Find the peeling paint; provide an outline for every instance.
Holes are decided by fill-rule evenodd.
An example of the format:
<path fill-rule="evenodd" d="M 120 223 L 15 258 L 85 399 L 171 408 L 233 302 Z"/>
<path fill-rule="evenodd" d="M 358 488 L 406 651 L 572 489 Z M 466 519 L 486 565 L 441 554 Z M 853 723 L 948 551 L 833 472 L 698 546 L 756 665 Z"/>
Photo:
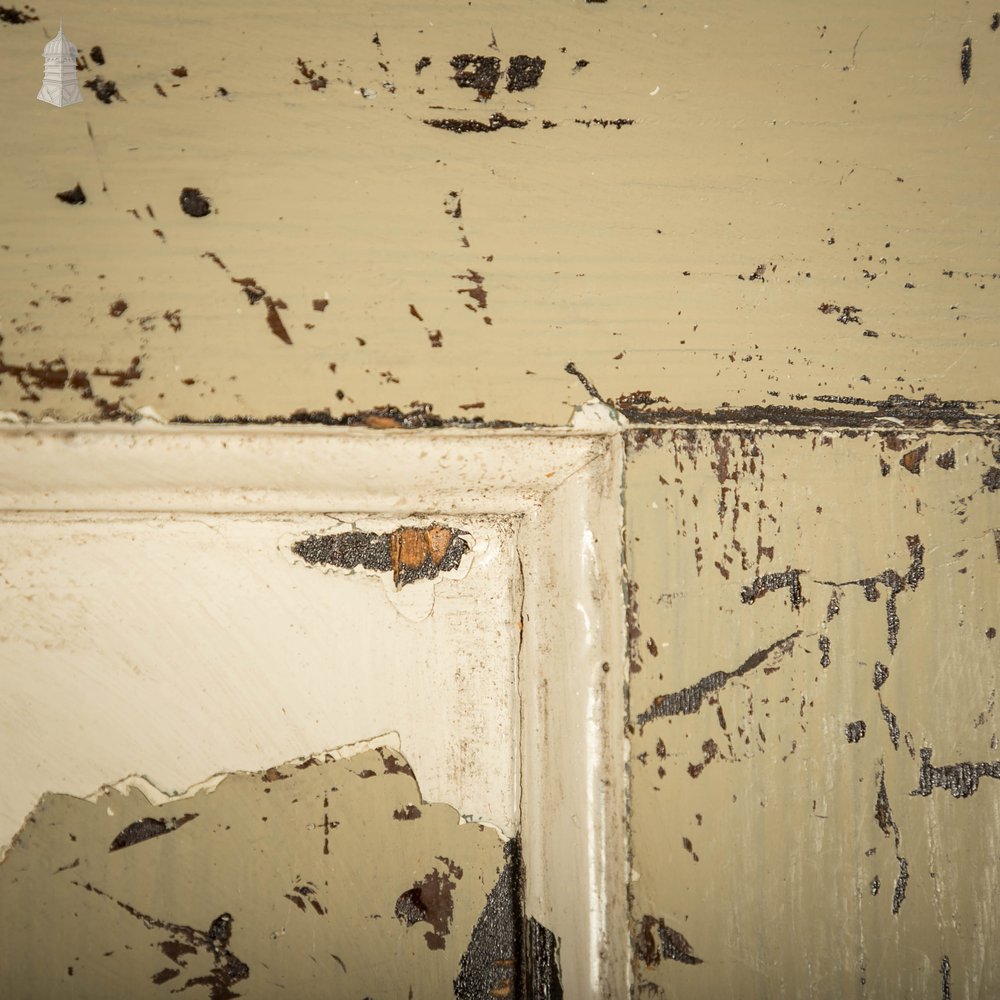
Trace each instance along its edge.
<path fill-rule="evenodd" d="M 703 960 L 695 955 L 693 948 L 683 934 L 666 924 L 662 918 L 646 915 L 642 919 L 635 936 L 634 947 L 636 958 L 650 968 L 656 967 L 664 959 L 678 962 L 687 965 L 701 965 Z"/>
<path fill-rule="evenodd" d="M 866 724 L 864 720 L 856 720 L 845 725 L 845 735 L 849 743 L 858 743 L 866 736 Z"/>
<path fill-rule="evenodd" d="M 130 824 L 117 834 L 111 843 L 109 850 L 116 851 L 171 832 L 198 817 L 196 813 L 187 813 L 181 816 L 165 818 L 155 817 L 145 817 Z"/>
<path fill-rule="evenodd" d="M 997 678 L 982 652 L 996 618 L 989 597 L 996 585 L 995 511 L 982 478 L 996 464 L 994 435 L 900 427 L 884 430 L 653 426 L 631 425 L 626 488 L 631 577 L 637 585 L 632 617 L 645 667 L 632 677 L 633 921 L 661 912 L 664 899 L 703 965 L 688 971 L 675 962 L 636 965 L 635 996 L 691 992 L 760 998 L 829 992 L 886 996 L 939 992 L 940 935 L 946 934 L 955 987 L 956 953 L 972 963 L 983 938 L 945 930 L 935 916 L 942 905 L 970 920 L 990 907 L 992 876 L 968 867 L 969 851 L 992 850 L 995 813 L 988 790 L 962 809 L 962 823 L 946 822 L 953 796 L 930 797 L 940 787 L 962 791 L 987 785 L 997 736 L 989 706 Z M 802 630 L 789 654 L 701 693 L 699 677 L 793 630 Z M 954 769 L 923 771 L 928 795 L 920 794 L 920 742 L 953 747 Z M 751 567 L 736 579 L 698 571 L 698 566 L 740 567 L 744 549 Z M 963 971 L 962 988 L 994 981 L 993 972 Z M 721 911 L 705 897 L 705 872 L 728 905 Z M 684 712 L 677 696 L 691 688 L 696 711 Z M 671 714 L 650 718 L 665 689 Z M 910 953 L 933 957 L 911 968 L 902 957 Z M 654 661 L 645 644 L 654 635 L 660 654 Z M 857 838 L 867 814 L 872 836 Z M 775 912 L 760 909 L 761 891 Z"/>
<path fill-rule="evenodd" d="M 273 766 L 253 774 L 229 774 L 211 788 L 155 806 L 135 787 L 127 794 L 107 786 L 92 803 L 66 795 L 45 795 L 0 864 L 0 992 L 5 996 L 57 995 L 68 998 L 186 991 L 215 1000 L 280 992 L 302 997 L 314 995 L 317 983 L 341 996 L 396 996 L 398 967 L 407 967 L 416 1000 L 450 996 L 463 952 L 472 948 L 473 927 L 488 905 L 487 888 L 505 861 L 504 842 L 490 829 L 462 822 L 451 807 L 423 802 L 408 763 L 399 751 L 382 746 L 339 761 L 322 754 Z M 424 872 L 398 900 L 385 878 L 408 869 Z M 419 805 L 420 815 L 403 824 L 392 819 L 393 804 L 401 795 Z M 426 960 L 415 961 L 407 936 L 411 924 Z M 50 928 L 43 940 L 29 944 L 38 925 Z M 126 849 L 107 847 L 119 835 Z"/>
<path fill-rule="evenodd" d="M 335 427 L 367 427 L 374 430 L 404 430 L 455 427 L 497 429 L 520 426 L 513 421 L 487 420 L 482 417 L 442 417 L 433 412 L 433 405 L 425 403 L 415 403 L 407 411 L 394 406 L 385 406 L 333 416 L 329 409 L 319 410 L 297 410 L 288 415 L 260 417 L 234 416 L 217 416 L 198 422 L 212 424 L 232 424 L 238 426 L 284 424 L 310 424 Z M 174 423 L 187 424 L 197 422 L 184 415 L 174 418 Z"/>
<path fill-rule="evenodd" d="M 965 762 L 939 766 L 931 765 L 933 752 L 932 748 L 924 747 L 920 751 L 920 765 L 918 786 L 910 795 L 930 796 L 934 788 L 948 789 L 954 798 L 967 798 L 975 794 L 979 787 L 980 778 L 985 777 L 1000 779 L 1000 761 L 984 762 Z"/>
<path fill-rule="evenodd" d="M 804 604 L 800 580 L 801 570 L 787 570 L 782 572 L 768 574 L 755 580 L 741 591 L 741 600 L 746 604 L 751 604 L 766 593 L 788 588 L 792 609 L 798 609 Z"/>
<path fill-rule="evenodd" d="M 376 572 L 391 572 L 394 584 L 398 589 L 416 581 L 433 579 L 441 573 L 457 569 L 470 547 L 465 534 L 441 524 L 432 523 L 425 527 L 408 526 L 399 528 L 388 534 L 358 531 L 309 536 L 294 543 L 291 550 L 309 565 L 331 566 L 351 571 L 359 567 Z"/>
<path fill-rule="evenodd" d="M 447 945 L 445 939 L 449 933 L 453 914 L 453 895 L 457 881 L 463 877 L 463 869 L 444 856 L 438 858 L 444 866 L 444 871 L 435 868 L 398 897 L 394 908 L 395 916 L 409 927 L 421 922 L 429 924 L 432 929 L 424 934 L 428 949 L 434 950 L 444 949 Z"/>
<path fill-rule="evenodd" d="M 737 667 L 730 671 L 720 670 L 708 675 L 693 685 L 676 692 L 658 696 L 646 711 L 637 716 L 636 723 L 640 728 L 657 717 L 693 714 L 699 710 L 704 700 L 709 694 L 722 688 L 732 679 L 743 676 L 766 662 L 777 652 L 780 656 L 790 652 L 796 639 L 802 635 L 802 630 L 798 630 L 773 642 L 768 646 L 756 651 Z"/>
<path fill-rule="evenodd" d="M 991 413 L 979 411 L 977 402 L 966 400 L 944 400 L 932 393 L 918 399 L 895 393 L 882 400 L 822 394 L 811 397 L 815 402 L 835 404 L 837 408 L 775 405 L 723 406 L 710 410 L 662 406 L 671 401 L 648 390 L 635 390 L 613 399 L 604 397 L 572 361 L 563 366 L 566 372 L 577 377 L 590 395 L 617 410 L 632 424 L 710 425 L 717 424 L 742 425 L 767 425 L 769 430 L 779 430 L 783 425 L 791 428 L 824 427 L 843 429 L 879 429 L 889 431 L 884 422 L 890 421 L 913 428 L 928 428 L 939 426 L 992 429 L 996 420 Z M 644 428 L 635 432 L 640 439 L 651 432 Z"/>
<path fill-rule="evenodd" d="M 697 17 L 679 5 L 589 2 L 540 21 L 525 5 L 401 7 L 345 7 L 331 45 L 297 14 L 244 4 L 234 39 L 231 17 L 197 18 L 168 60 L 158 58 L 156 33 L 96 0 L 77 36 L 103 74 L 87 81 L 87 133 L 57 137 L 64 118 L 15 101 L 5 154 L 13 166 L 2 228 L 0 408 L 30 419 L 134 421 L 146 406 L 173 420 L 364 427 L 376 431 L 562 424 L 582 397 L 615 407 L 631 462 L 626 489 L 631 705 L 690 706 L 631 734 L 634 920 L 657 913 L 697 945 L 702 965 L 638 963 L 636 991 L 717 996 L 995 996 L 1000 974 L 981 954 L 999 932 L 994 910 L 997 815 L 988 783 L 999 737 L 985 705 L 996 683 L 999 460 L 985 441 L 997 433 L 997 203 L 990 153 L 996 118 L 987 100 L 1000 15 L 988 7 L 934 15 L 849 1 L 828 18 L 804 7 L 764 5 L 759 18 Z M 357 950 L 336 945 L 312 955 L 330 989 L 350 998 L 450 994 L 456 967 L 426 986 L 432 962 L 458 960 L 463 892 L 468 931 L 503 860 L 467 863 L 448 834 L 431 836 L 422 855 L 382 852 L 391 897 L 449 857 L 464 865 L 447 950 L 421 949 L 413 984 L 354 979 Z M 417 842 L 434 810 L 402 823 L 392 817 L 420 800 L 374 756 L 313 798 L 308 824 L 274 852 L 278 866 L 303 847 L 341 863 L 344 789 L 388 790 L 371 814 L 389 844 Z M 243 949 L 259 915 L 239 912 L 228 896 L 187 914 L 164 886 L 141 909 L 202 929 L 230 911 L 237 951 L 254 969 L 246 987 L 264 991 L 257 955 L 294 940 L 294 921 L 324 924 L 301 892 L 318 873 L 287 870 L 272 887 L 288 933 Z M 204 841 L 207 816 L 113 854 L 107 846 L 133 824 L 184 816 L 177 804 L 111 816 L 89 851 L 45 840 L 46 878 L 56 883 L 101 858 L 121 865 Z M 880 780 L 915 883 L 896 922 L 871 897 L 903 868 L 881 844 L 878 873 L 859 866 L 858 831 L 867 828 Z M 1 9 L 7 90 L 38 72 L 38 38 L 55 27 L 31 7 Z M 727 667 L 798 628 L 794 651 L 739 676 Z M 405 932 L 371 882 L 340 894 L 372 903 L 370 925 Z M 255 779 L 274 801 L 323 763 Z M 213 284 L 193 237 L 212 229 L 213 257 L 239 267 Z M 269 832 L 281 818 L 269 804 L 247 821 L 248 792 L 226 817 Z M 47 965 L 75 969 L 70 985 L 94 973 L 80 948 Z M 191 217 L 177 199 L 187 185 L 220 211 Z M 905 537 L 919 537 L 923 578 L 908 581 Z M 683 841 L 692 815 L 704 818 L 695 866 Z M 772 751 L 744 769 L 717 765 L 764 744 Z M 672 47 L 696 55 L 668 80 L 663 56 Z M 755 581 L 794 571 L 797 585 L 754 593 Z M 360 949 L 373 967 L 396 952 L 383 941 Z M 78 906 L 100 903 L 144 934 L 143 925 L 92 892 Z M 295 679 L 292 657 L 270 696 L 278 703 Z M 120 38 L 107 51 L 91 44 L 112 20 Z M 127 372 L 133 358 L 142 375 L 121 385 L 96 371 Z M 172 696 L 197 706 L 195 687 L 175 684 Z M 471 239 L 492 267 L 462 258 Z M 195 713 L 178 746 L 201 738 Z M 952 764 L 917 760 L 918 745 Z M 867 736 L 853 743 L 843 734 L 862 722 Z M 93 940 L 105 930 L 89 910 Z"/>

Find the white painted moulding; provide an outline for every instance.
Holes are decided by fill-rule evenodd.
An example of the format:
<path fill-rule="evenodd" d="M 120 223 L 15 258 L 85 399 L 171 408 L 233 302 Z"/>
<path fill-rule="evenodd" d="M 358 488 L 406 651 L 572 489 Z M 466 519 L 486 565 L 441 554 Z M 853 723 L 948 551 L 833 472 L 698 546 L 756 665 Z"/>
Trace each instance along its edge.
<path fill-rule="evenodd" d="M 507 538 L 514 550 L 494 564 L 510 576 L 509 591 L 522 601 L 518 631 L 495 656 L 511 673 L 515 820 L 526 866 L 525 911 L 557 935 L 565 996 L 617 999 L 629 995 L 630 959 L 627 903 L 628 857 L 626 814 L 626 661 L 622 555 L 622 445 L 620 434 L 569 429 L 389 431 L 345 428 L 266 426 L 27 425 L 0 427 L 0 520 L 11 530 L 36 530 L 48 520 L 56 533 L 74 520 L 136 533 L 136 541 L 197 522 L 246 533 L 270 522 L 313 525 L 323 515 L 357 524 L 426 524 L 429 519 L 467 524 L 499 552 Z M 58 694 L 41 690 L 33 703 L 39 746 L 64 745 L 62 765 L 71 785 L 75 762 L 100 752 L 100 741 L 78 732 L 67 742 L 65 716 L 47 717 L 42 708 Z M 2 793 L 24 795 L 26 782 L 34 799 L 52 788 L 33 786 L 35 768 L 20 745 L 5 746 Z M 469 790 L 445 773 L 425 777 L 413 759 L 425 799 L 428 787 L 457 807 Z M 203 759 L 226 751 L 194 726 L 189 739 L 202 742 Z M 0 644 L 0 675 L 24 685 L 16 662 L 5 662 Z M 271 766 L 274 750 L 264 737 L 254 768 Z M 158 596 L 155 577 L 150 579 L 150 600 L 174 599 L 169 588 Z M 442 686 L 453 682 L 450 663 L 439 663 Z M 192 786 L 220 768 L 209 767 L 186 782 Z M 466 733 L 447 730 L 440 738 L 459 742 Z M 291 611 L 288 628 L 308 628 Z M 192 709 L 198 709 L 198 690 L 186 693 Z M 463 586 L 442 576 L 440 588 Z M 72 794 L 92 794 L 93 786 L 72 789 Z M 106 774 L 107 783 L 122 779 L 122 772 Z"/>

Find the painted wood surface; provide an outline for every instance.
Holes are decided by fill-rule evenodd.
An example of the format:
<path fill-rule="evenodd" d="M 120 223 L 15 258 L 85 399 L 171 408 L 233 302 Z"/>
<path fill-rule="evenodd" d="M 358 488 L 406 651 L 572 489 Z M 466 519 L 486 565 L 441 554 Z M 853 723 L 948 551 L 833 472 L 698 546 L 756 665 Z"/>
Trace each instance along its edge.
<path fill-rule="evenodd" d="M 997 391 L 1000 203 L 996 196 L 1000 22 L 994 6 L 768 0 L 757 5 L 626 2 L 299 5 L 116 5 L 67 1 L 59 11 L 23 9 L 0 20 L 0 73 L 8 119 L 0 152 L 0 409 L 20 419 L 125 421 L 152 410 L 164 418 L 296 419 L 385 429 L 497 423 L 563 425 L 590 395 L 614 404 L 627 446 L 625 561 L 633 591 L 631 676 L 632 950 L 637 997 L 973 996 L 993 992 L 993 705 L 996 669 Z M 82 55 L 82 104 L 59 110 L 34 100 L 58 16 Z M 889 571 L 899 575 L 896 646 L 888 645 Z M 920 538 L 922 578 L 906 577 L 917 563 L 907 538 Z"/>
<path fill-rule="evenodd" d="M 581 392 L 562 368 L 574 360 L 609 397 L 644 389 L 684 407 L 799 402 L 820 395 L 882 399 L 894 393 L 985 401 L 996 398 L 997 233 L 1000 219 L 995 190 L 1000 34 L 991 30 L 992 7 L 981 2 L 945 9 L 925 4 L 716 3 L 707 8 L 615 0 L 525 6 L 523 2 L 286 6 L 174 4 L 168 13 L 140 4 L 66 3 L 61 11 L 67 33 L 87 59 L 80 81 L 114 81 L 106 104 L 84 85 L 85 102 L 60 110 L 36 101 L 45 38 L 59 27 L 47 9 L 26 24 L 2 24 L 3 86 L 11 95 L 0 164 L 5 186 L 0 283 L 6 407 L 95 417 L 95 401 L 153 406 L 166 416 L 267 415 L 328 408 L 338 414 L 420 399 L 444 416 L 564 423 Z M 467 85 L 474 65 L 462 59 L 497 60 L 495 89 Z M 518 126 L 457 132 L 428 123 L 455 119 L 488 127 L 494 114 Z M 185 188 L 202 192 L 209 214 L 192 217 L 180 205 Z M 537 77 L 510 75 L 523 57 L 545 61 Z M 972 75 L 964 83 L 960 63 L 964 39 L 972 38 Z M 79 183 L 87 201 L 69 205 L 56 197 Z"/>

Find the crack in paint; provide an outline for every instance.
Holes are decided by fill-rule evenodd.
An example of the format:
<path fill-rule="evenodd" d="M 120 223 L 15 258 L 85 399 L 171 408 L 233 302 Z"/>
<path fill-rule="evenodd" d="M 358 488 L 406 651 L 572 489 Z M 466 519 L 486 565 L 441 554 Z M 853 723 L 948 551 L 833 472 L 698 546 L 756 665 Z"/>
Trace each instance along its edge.
<path fill-rule="evenodd" d="M 147 914 L 91 884 L 73 881 L 73 885 L 98 895 L 114 903 L 145 925 L 147 929 L 157 928 L 168 931 L 173 937 L 159 943 L 160 950 L 177 965 L 186 966 L 183 956 L 197 954 L 202 947 L 213 956 L 213 970 L 207 975 L 191 977 L 179 988 L 170 992 L 182 992 L 194 986 L 207 986 L 211 1000 L 233 1000 L 240 995 L 229 988 L 250 976 L 249 967 L 229 950 L 228 946 L 232 931 L 233 917 L 225 912 L 214 919 L 207 933 L 186 925 L 175 924 Z M 168 967 L 152 976 L 153 983 L 160 985 L 174 979 L 181 972 Z"/>
<path fill-rule="evenodd" d="M 909 879 L 908 859 L 900 854 L 901 838 L 899 828 L 893 817 L 885 783 L 884 759 L 880 761 L 879 784 L 874 811 L 875 820 L 884 835 L 894 837 L 895 854 L 899 870 L 893 889 L 891 913 L 898 914 L 904 900 Z"/>
<path fill-rule="evenodd" d="M 661 695 L 655 698 L 650 707 L 636 719 L 640 728 L 653 719 L 664 716 L 687 715 L 697 713 L 707 695 L 724 687 L 730 680 L 745 675 L 768 660 L 772 653 L 778 651 L 783 655 L 791 651 L 795 640 L 804 633 L 800 629 L 753 653 L 739 666 L 730 671 L 719 670 L 704 677 L 694 684 L 679 691 Z"/>
<path fill-rule="evenodd" d="M 898 724 L 896 715 L 887 707 L 882 699 L 880 691 L 878 695 L 882 717 L 886 723 L 891 741 L 895 750 L 899 750 L 900 732 L 900 728 Z"/>
<path fill-rule="evenodd" d="M 914 591 L 925 576 L 923 561 L 925 550 L 918 535 L 906 536 L 906 543 L 911 559 L 909 567 L 901 574 L 890 568 L 878 574 L 856 580 L 840 582 L 817 580 L 819 584 L 836 588 L 844 588 L 848 586 L 860 586 L 867 601 L 872 602 L 879 600 L 878 583 L 889 589 L 889 593 L 886 599 L 887 643 L 890 653 L 894 653 L 897 646 L 900 623 L 896 601 L 897 596 L 904 591 L 909 590 Z"/>
<path fill-rule="evenodd" d="M 885 430 L 885 421 L 901 422 L 912 428 L 929 428 L 938 423 L 951 427 L 992 428 L 997 423 L 994 415 L 975 411 L 982 404 L 969 400 L 943 400 L 935 394 L 926 394 L 921 400 L 894 393 L 882 400 L 832 395 L 818 395 L 811 398 L 816 402 L 846 407 L 865 407 L 867 410 L 806 407 L 770 404 L 733 407 L 723 404 L 714 410 L 659 406 L 671 402 L 665 397 L 654 396 L 649 390 L 636 390 L 614 399 L 606 398 L 599 394 L 593 384 L 571 361 L 563 369 L 580 380 L 587 392 L 635 424 L 768 424 L 770 432 L 781 431 L 784 424 L 794 428 L 822 427 Z M 640 428 L 633 433 L 641 436 L 645 430 Z"/>

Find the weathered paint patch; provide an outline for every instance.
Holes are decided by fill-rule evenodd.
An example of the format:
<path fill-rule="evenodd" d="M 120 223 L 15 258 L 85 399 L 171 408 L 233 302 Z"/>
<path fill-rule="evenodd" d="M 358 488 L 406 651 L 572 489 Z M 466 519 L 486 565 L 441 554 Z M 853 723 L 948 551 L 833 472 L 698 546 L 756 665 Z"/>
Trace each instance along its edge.
<path fill-rule="evenodd" d="M 383 406 L 334 416 L 329 409 L 317 410 L 298 409 L 287 415 L 276 415 L 261 417 L 249 417 L 244 415 L 226 416 L 217 415 L 206 420 L 195 421 L 184 415 L 174 418 L 173 422 L 186 424 L 193 423 L 248 425 L 303 424 L 337 427 L 365 427 L 375 430 L 393 430 L 432 429 L 445 427 L 484 428 L 498 429 L 519 426 L 516 422 L 500 420 L 487 420 L 482 417 L 443 417 L 435 413 L 433 405 L 428 403 L 414 403 L 408 411 L 395 406 Z"/>
<path fill-rule="evenodd" d="M 435 128 L 461 134 L 470 132 L 483 133 L 496 132 L 503 129 L 521 129 L 528 125 L 528 120 L 510 118 L 501 112 L 493 112 L 485 122 L 477 119 L 443 118 L 425 119 L 423 123 Z"/>
<path fill-rule="evenodd" d="M 436 866 L 420 880 L 399 895 L 394 908 L 394 915 L 408 927 L 420 922 L 428 923 L 432 929 L 424 934 L 428 949 L 434 950 L 445 949 L 445 939 L 449 933 L 454 909 L 453 894 L 456 888 L 456 883 L 464 874 L 463 869 L 444 856 L 438 858 L 445 870 Z"/>
<path fill-rule="evenodd" d="M 649 969 L 654 968 L 660 964 L 661 960 L 671 960 L 687 965 L 701 965 L 703 960 L 695 955 L 692 945 L 679 931 L 667 925 L 663 919 L 645 914 L 636 930 L 633 945 L 635 957 Z"/>
<path fill-rule="evenodd" d="M 515 837 L 505 844 L 506 861 L 477 921 L 454 983 L 454 1000 L 480 1000 L 487 997 L 506 998 L 510 1000 L 563 1000 L 559 961 L 559 943 L 554 934 L 533 918 L 524 918 L 522 909 L 523 866 L 519 840 Z"/>
<path fill-rule="evenodd" d="M 22 9 L 4 6 L 0 8 L 0 23 L 11 24 L 24 24 L 33 21 L 39 20 L 38 16 L 32 13 L 34 7 L 26 6 Z"/>
<path fill-rule="evenodd" d="M 232 991 L 232 987 L 250 977 L 250 967 L 230 950 L 229 944 L 233 928 L 233 917 L 227 912 L 216 917 L 206 931 L 164 920 L 139 910 L 130 904 L 114 897 L 88 882 L 84 884 L 74 880 L 71 884 L 108 900 L 142 923 L 146 929 L 166 932 L 167 937 L 156 942 L 156 947 L 175 964 L 160 969 L 148 978 L 156 985 L 163 985 L 185 973 L 186 977 L 180 988 L 174 988 L 169 992 L 179 992 L 195 987 L 205 987 L 211 1000 L 230 1000 L 241 995 Z M 196 975 L 186 974 L 206 964 L 210 958 L 211 964 L 208 970 Z M 194 963 L 195 969 L 189 968 L 189 963 Z"/>
<path fill-rule="evenodd" d="M 858 743 L 865 737 L 867 729 L 864 719 L 847 723 L 845 727 L 845 732 L 846 738 L 849 743 Z"/>
<path fill-rule="evenodd" d="M 70 998 L 159 995 L 182 990 L 214 1000 L 281 993 L 301 997 L 315 996 L 317 988 L 347 997 L 396 995 L 401 981 L 416 1000 L 434 1000 L 451 995 L 462 957 L 487 901 L 487 890 L 505 863 L 504 843 L 493 830 L 461 822 L 451 806 L 424 803 L 409 765 L 398 751 L 383 746 L 340 761 L 324 753 L 252 773 L 227 775 L 213 788 L 154 806 L 139 789 L 104 788 L 93 802 L 59 794 L 43 796 L 0 865 L 0 995 L 15 997 L 54 995 Z M 428 873 L 414 884 L 422 926 L 448 946 L 433 948 L 394 916 L 398 887 L 416 871 Z M 420 815 L 403 824 L 392 817 L 400 802 L 419 803 Z M 108 844 L 125 831 L 139 846 L 108 851 Z M 178 823 L 188 812 L 198 818 Z"/>
<path fill-rule="evenodd" d="M 995 434 L 902 428 L 875 431 L 653 426 L 624 432 L 639 443 L 629 451 L 626 487 L 630 577 L 636 585 L 632 619 L 645 665 L 631 680 L 632 736 L 633 936 L 651 914 L 682 932 L 704 964 L 691 968 L 674 961 L 648 965 L 637 957 L 635 993 L 746 997 L 763 1000 L 785 991 L 795 996 L 941 994 L 940 954 L 949 954 L 952 995 L 995 989 L 998 976 L 976 958 L 1000 926 L 990 915 L 996 872 L 968 859 L 997 851 L 998 796 L 991 794 L 1000 737 L 995 716 L 997 615 L 996 496 L 983 479 L 997 463 Z M 699 678 L 724 679 L 714 665 L 733 662 L 799 629 L 788 655 L 700 692 Z M 675 696 L 660 703 L 678 711 L 649 718 L 664 690 Z M 691 689 L 696 711 L 685 713 L 678 695 Z M 959 931 L 940 912 L 983 930 Z M 653 660 L 644 643 L 655 635 L 659 655 Z M 728 568 L 729 578 L 706 571 L 715 563 Z M 921 766 L 920 746 L 934 750 Z"/>
<path fill-rule="evenodd" d="M 877 792 L 874 813 L 875 819 L 884 836 L 892 836 L 894 840 L 896 859 L 899 867 L 897 877 L 894 883 L 891 910 L 894 915 L 898 914 L 905 899 L 909 878 L 909 860 L 900 854 L 901 837 L 899 827 L 894 819 L 885 783 L 885 769 L 882 763 L 878 778 L 879 784 Z"/>
<path fill-rule="evenodd" d="M 723 405 L 711 410 L 671 407 L 668 397 L 654 395 L 650 390 L 635 390 L 615 398 L 605 398 L 586 375 L 571 361 L 563 369 L 578 379 L 591 396 L 619 412 L 631 423 L 641 425 L 631 432 L 634 447 L 640 447 L 655 431 L 656 424 L 709 426 L 715 424 L 744 425 L 766 425 L 771 429 L 786 427 L 826 427 L 842 429 L 886 429 L 886 421 L 916 429 L 942 425 L 957 427 L 991 429 L 997 424 L 995 415 L 979 408 L 979 404 L 968 400 L 944 400 L 932 393 L 918 399 L 895 394 L 881 400 L 825 394 L 813 396 L 812 401 L 836 405 L 824 407 L 792 406 L 778 404 L 734 406 Z"/>
<path fill-rule="evenodd" d="M 425 527 L 409 526 L 399 528 L 389 533 L 353 531 L 319 535 L 313 534 L 292 544 L 292 551 L 309 565 L 330 566 L 350 571 L 358 567 L 377 572 L 391 572 L 394 584 L 399 588 L 419 580 L 432 580 L 441 573 L 457 569 L 470 547 L 465 533 L 435 522 Z"/>
<path fill-rule="evenodd" d="M 43 392 L 70 389 L 96 408 L 98 416 L 103 420 L 130 419 L 132 415 L 121 399 L 112 400 L 96 393 L 93 378 L 107 378 L 112 387 L 126 388 L 142 376 L 141 356 L 134 356 L 127 368 L 109 369 L 97 366 L 88 371 L 80 368 L 71 368 L 62 357 L 47 361 L 17 365 L 6 364 L 0 354 L 0 376 L 11 375 L 21 391 L 21 402 L 36 403 L 43 401 Z"/>

